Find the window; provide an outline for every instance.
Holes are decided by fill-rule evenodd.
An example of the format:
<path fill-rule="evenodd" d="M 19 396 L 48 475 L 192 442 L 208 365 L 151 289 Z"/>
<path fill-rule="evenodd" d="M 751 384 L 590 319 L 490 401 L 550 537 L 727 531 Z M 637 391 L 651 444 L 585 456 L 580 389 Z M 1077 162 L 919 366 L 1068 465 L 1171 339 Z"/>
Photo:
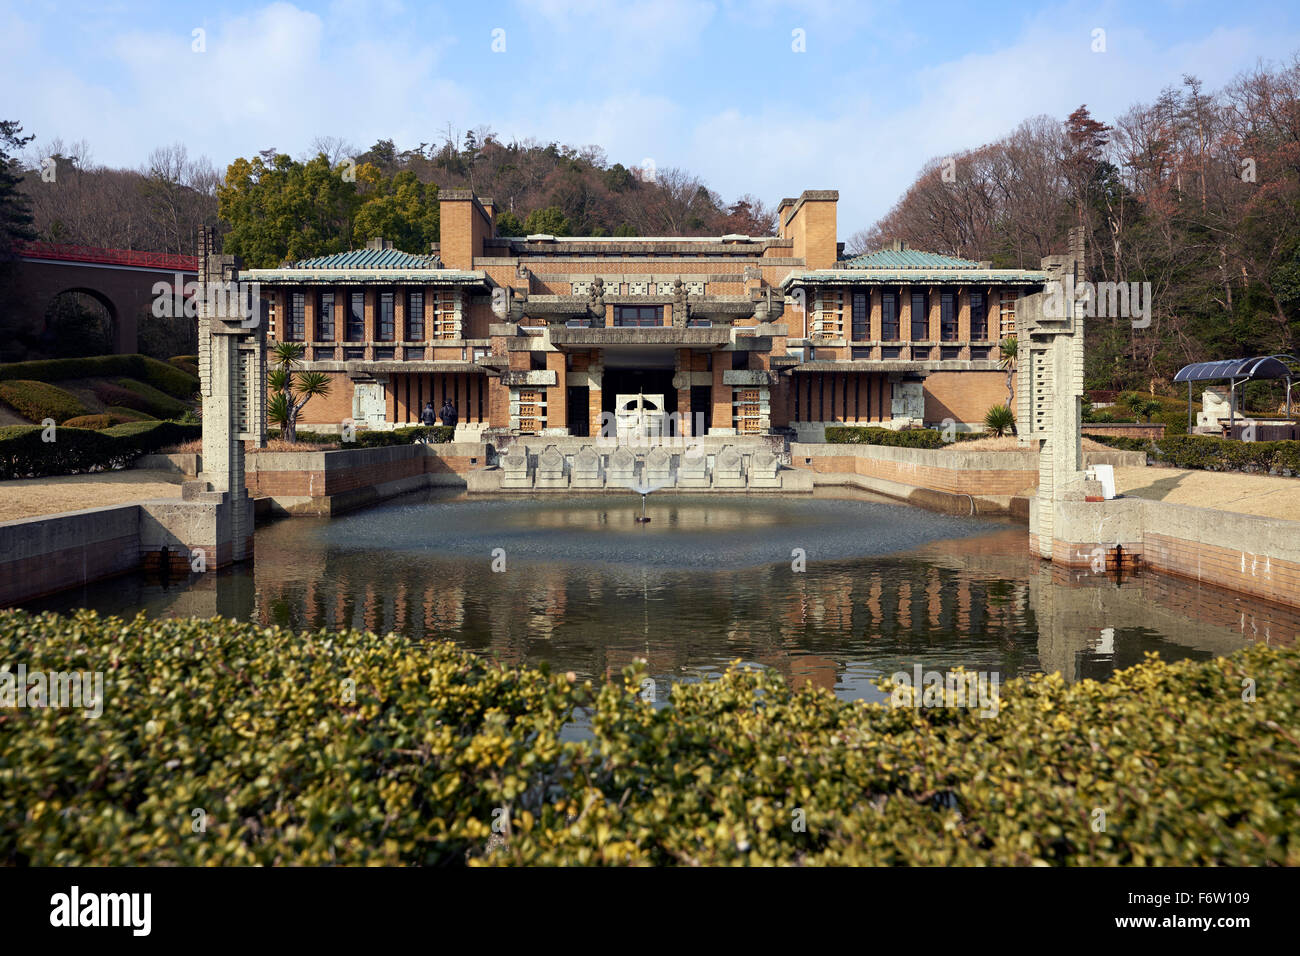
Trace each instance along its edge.
<path fill-rule="evenodd" d="M 535 371 L 545 371 L 547 367 L 547 356 L 545 352 L 533 350 L 529 352 L 530 360 L 530 370 Z"/>
<path fill-rule="evenodd" d="M 600 319 L 593 317 L 588 317 L 584 318 L 575 318 L 567 320 L 565 324 L 569 328 L 599 328 L 603 327 L 603 323 Z"/>
<path fill-rule="evenodd" d="M 687 323 L 687 327 L 702 328 L 712 328 L 712 321 L 709 319 L 690 319 Z"/>
<path fill-rule="evenodd" d="M 629 306 L 615 305 L 615 325 L 623 327 L 638 326 L 658 326 L 662 324 L 663 310 L 661 306 Z"/>
<path fill-rule="evenodd" d="M 958 337 L 957 296 L 955 292 L 950 291 L 941 293 L 940 324 L 940 336 L 942 341 L 956 341 Z"/>
<path fill-rule="evenodd" d="M 744 350 L 736 350 L 731 353 L 732 370 L 747 370 L 748 366 L 749 352 Z"/>
<path fill-rule="evenodd" d="M 406 327 L 406 341 L 423 341 L 425 336 L 424 303 L 424 295 L 422 291 L 410 291 L 407 298 Z"/>
<path fill-rule="evenodd" d="M 318 298 L 317 321 L 317 339 L 321 341 L 333 341 L 335 337 L 335 293 L 320 293 Z"/>
<path fill-rule="evenodd" d="M 899 330 L 898 301 L 897 293 L 887 292 L 882 294 L 882 341 L 896 341 L 900 339 Z"/>
<path fill-rule="evenodd" d="M 987 312 L 984 293 L 973 291 L 969 294 L 970 302 L 970 338 L 974 341 L 982 341 L 987 339 Z"/>
<path fill-rule="evenodd" d="M 1016 335 L 1015 292 L 1002 293 L 1000 304 L 1000 337 L 1004 338 Z"/>
<path fill-rule="evenodd" d="M 391 292 L 380 293 L 379 301 L 378 341 L 393 341 L 395 337 L 395 295 Z"/>
<path fill-rule="evenodd" d="M 914 291 L 911 295 L 911 341 L 925 341 L 929 339 L 928 322 L 927 293 Z"/>
<path fill-rule="evenodd" d="M 365 312 L 364 293 L 360 292 L 353 292 L 350 297 L 350 308 L 347 318 L 347 326 L 346 331 L 347 341 L 354 342 L 364 341 L 365 329 L 364 310 Z"/>
<path fill-rule="evenodd" d="M 852 338 L 857 341 L 863 341 L 869 339 L 869 320 L 868 307 L 869 299 L 868 294 L 864 292 L 854 292 L 852 299 Z"/>
<path fill-rule="evenodd" d="M 296 292 L 290 294 L 290 305 L 288 319 L 286 323 L 285 334 L 286 340 L 293 341 L 303 341 L 305 334 L 305 293 Z"/>

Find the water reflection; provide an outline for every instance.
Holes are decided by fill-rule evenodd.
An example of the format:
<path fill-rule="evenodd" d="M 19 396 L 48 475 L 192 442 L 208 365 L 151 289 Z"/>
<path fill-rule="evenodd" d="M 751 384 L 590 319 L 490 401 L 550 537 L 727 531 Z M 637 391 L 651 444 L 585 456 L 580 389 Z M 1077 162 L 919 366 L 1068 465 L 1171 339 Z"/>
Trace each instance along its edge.
<path fill-rule="evenodd" d="M 419 496 L 333 521 L 285 520 L 258 530 L 254 566 L 200 577 L 169 589 L 134 575 L 30 605 L 63 609 L 80 605 L 126 614 L 225 616 L 301 628 L 351 627 L 400 632 L 415 640 L 447 638 L 510 663 L 542 663 L 600 679 L 643 657 L 656 681 L 700 680 L 738 659 L 777 669 L 795 684 L 814 683 L 847 698 L 879 699 L 875 678 L 918 664 L 937 671 L 959 665 L 1008 677 L 1040 670 L 1061 672 L 1067 679 L 1101 678 L 1155 650 L 1168 660 L 1224 654 L 1253 640 L 1290 642 L 1300 627 L 1300 614 L 1178 579 L 1146 574 L 1118 584 L 1104 576 L 1062 572 L 1027 555 L 1024 527 L 936 515 L 859 496 L 847 499 L 652 499 L 650 528 L 636 526 L 639 498 L 471 501 L 443 492 Z M 792 571 L 791 551 L 807 551 L 806 572 Z M 492 549 L 504 548 L 506 571 L 492 572 Z"/>

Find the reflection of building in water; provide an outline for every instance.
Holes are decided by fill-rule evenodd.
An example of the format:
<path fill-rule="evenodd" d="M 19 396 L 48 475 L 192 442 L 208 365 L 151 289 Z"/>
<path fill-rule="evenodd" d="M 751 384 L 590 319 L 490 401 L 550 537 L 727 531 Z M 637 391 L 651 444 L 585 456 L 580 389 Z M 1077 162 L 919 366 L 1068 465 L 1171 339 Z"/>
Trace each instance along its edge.
<path fill-rule="evenodd" d="M 127 607 L 149 606 L 153 613 L 236 617 L 300 628 L 366 627 L 378 632 L 396 631 L 417 640 L 449 639 L 509 663 L 550 663 L 553 669 L 600 679 L 643 657 L 657 680 L 712 674 L 736 658 L 772 667 L 792 682 L 837 688 L 912 664 L 996 671 L 1005 678 L 1043 668 L 1076 680 L 1137 662 L 1148 649 L 1166 658 L 1227 652 L 1250 641 L 1291 642 L 1300 626 L 1300 614 L 1178 579 L 1146 574 L 1117 585 L 1108 577 L 1041 565 L 1024 554 L 1022 527 L 997 534 L 940 542 L 907 553 L 875 558 L 810 563 L 802 574 L 785 563 L 734 571 L 509 563 L 506 573 L 492 573 L 490 554 L 480 561 L 443 557 L 432 551 L 343 550 L 313 536 L 306 520 L 261 529 L 253 569 L 202 576 L 167 590 L 125 578 L 113 585 Z"/>

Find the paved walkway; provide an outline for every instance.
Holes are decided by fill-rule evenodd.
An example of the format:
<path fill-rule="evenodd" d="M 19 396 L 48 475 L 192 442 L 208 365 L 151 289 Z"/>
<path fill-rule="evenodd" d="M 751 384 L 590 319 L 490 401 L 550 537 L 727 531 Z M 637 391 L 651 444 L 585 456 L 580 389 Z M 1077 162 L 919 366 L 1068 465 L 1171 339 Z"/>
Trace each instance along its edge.
<path fill-rule="evenodd" d="M 123 471 L 17 480 L 0 482 L 0 522 L 43 515 L 112 505 L 153 498 L 180 498 L 182 475 L 163 470 L 128 469 Z"/>
<path fill-rule="evenodd" d="M 1123 467 L 1115 469 L 1117 491 L 1127 495 L 1240 513 L 1300 521 L 1300 478 L 1286 478 L 1263 475 L 1225 473 L 1152 466 L 1148 467 Z"/>

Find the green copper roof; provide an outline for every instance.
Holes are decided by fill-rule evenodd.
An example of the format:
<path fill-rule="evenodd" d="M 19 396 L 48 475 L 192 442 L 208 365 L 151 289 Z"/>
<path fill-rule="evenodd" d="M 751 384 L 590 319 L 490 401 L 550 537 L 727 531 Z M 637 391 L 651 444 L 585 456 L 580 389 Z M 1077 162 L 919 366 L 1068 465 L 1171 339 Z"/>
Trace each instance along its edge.
<path fill-rule="evenodd" d="M 298 261 L 288 268 L 301 269 L 323 269 L 327 270 L 348 269 L 432 269 L 441 267 L 438 257 L 415 255 L 393 249 L 361 249 Z"/>
<path fill-rule="evenodd" d="M 842 267 L 852 269 L 866 269 L 879 268 L 896 269 L 901 268 L 950 269 L 974 269 L 980 267 L 978 262 L 923 251 L 907 249 L 899 250 L 884 249 L 857 256 L 846 261 Z"/>

